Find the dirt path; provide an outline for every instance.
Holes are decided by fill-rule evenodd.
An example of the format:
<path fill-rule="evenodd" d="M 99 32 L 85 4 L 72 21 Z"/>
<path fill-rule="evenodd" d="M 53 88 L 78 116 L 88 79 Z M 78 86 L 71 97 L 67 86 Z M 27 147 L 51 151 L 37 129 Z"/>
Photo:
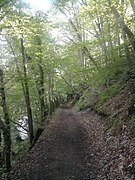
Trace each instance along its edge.
<path fill-rule="evenodd" d="M 97 176 L 98 169 L 96 164 L 93 163 L 95 158 L 92 151 L 90 159 L 87 150 L 87 135 L 86 130 L 83 125 L 79 117 L 73 110 L 63 106 L 57 110 L 55 117 L 55 121 L 50 124 L 43 133 L 38 141 L 34 147 L 30 152 L 26 158 L 20 162 L 12 173 L 9 179 L 12 180 L 94 180 L 98 179 Z"/>
<path fill-rule="evenodd" d="M 113 136 L 110 131 L 105 132 L 105 128 L 104 123 L 105 119 L 103 119 L 93 111 L 91 109 L 87 109 L 81 112 L 77 113 L 72 109 L 67 106 L 63 106 L 57 110 L 51 122 L 45 129 L 39 139 L 35 145 L 25 158 L 18 162 L 14 169 L 12 171 L 8 180 L 135 180 L 135 153 L 134 149 L 135 145 L 135 139 L 130 137 L 127 132 L 128 131 L 123 130 L 117 136 Z"/>

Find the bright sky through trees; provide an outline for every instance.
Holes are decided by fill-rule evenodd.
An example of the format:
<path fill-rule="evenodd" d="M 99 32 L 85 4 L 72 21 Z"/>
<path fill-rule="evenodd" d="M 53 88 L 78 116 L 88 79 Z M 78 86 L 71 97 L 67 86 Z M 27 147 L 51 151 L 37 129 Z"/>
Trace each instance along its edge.
<path fill-rule="evenodd" d="M 36 10 L 42 10 L 47 11 L 51 6 L 51 4 L 49 0 L 22 0 L 25 2 L 30 4 L 30 6 Z"/>

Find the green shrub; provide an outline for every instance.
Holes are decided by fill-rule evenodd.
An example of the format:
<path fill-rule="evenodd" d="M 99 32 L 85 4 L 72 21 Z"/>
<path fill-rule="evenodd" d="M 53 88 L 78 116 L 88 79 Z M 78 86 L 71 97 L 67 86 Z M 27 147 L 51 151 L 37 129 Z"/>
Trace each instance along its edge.
<path fill-rule="evenodd" d="M 76 112 L 77 111 L 81 111 L 84 107 L 85 102 L 84 101 L 84 97 L 83 96 L 76 102 L 75 107 Z"/>
<path fill-rule="evenodd" d="M 100 93 L 99 98 L 99 103 L 102 104 L 106 101 L 108 100 L 106 99 L 108 99 L 115 96 L 119 93 L 120 89 L 120 85 L 117 83 L 116 85 L 116 83 L 108 87 L 103 91 Z"/>

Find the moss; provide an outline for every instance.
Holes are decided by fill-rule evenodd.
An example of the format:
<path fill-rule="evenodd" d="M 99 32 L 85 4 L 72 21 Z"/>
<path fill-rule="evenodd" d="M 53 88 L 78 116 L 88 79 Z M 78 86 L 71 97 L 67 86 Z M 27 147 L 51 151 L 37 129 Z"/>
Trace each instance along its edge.
<path fill-rule="evenodd" d="M 121 128 L 121 122 L 119 118 L 116 118 L 112 120 L 112 125 L 111 130 L 112 128 L 112 133 L 115 135 L 120 132 Z"/>
<path fill-rule="evenodd" d="M 131 134 L 135 134 L 135 115 L 133 115 L 129 117 L 127 121 L 128 127 L 131 133 Z"/>

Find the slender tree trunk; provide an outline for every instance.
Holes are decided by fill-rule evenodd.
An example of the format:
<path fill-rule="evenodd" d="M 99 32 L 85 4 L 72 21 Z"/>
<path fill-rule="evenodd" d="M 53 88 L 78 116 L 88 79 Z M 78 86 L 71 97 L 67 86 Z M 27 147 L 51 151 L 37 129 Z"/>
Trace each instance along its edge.
<path fill-rule="evenodd" d="M 5 154 L 4 154 L 4 149 L 3 148 L 2 142 L 4 140 L 4 143 L 5 143 L 5 140 L 4 139 L 5 137 L 4 137 L 4 133 L 2 132 L 7 129 L 6 128 L 4 122 L 2 120 L 0 116 L 0 168 L 3 168 L 3 165 L 7 164 L 5 163 L 5 157 L 4 156 Z M 4 138 L 3 137 L 4 137 Z M 5 145 L 4 145 L 5 146 Z M 5 163 L 5 164 L 4 164 Z"/>
<path fill-rule="evenodd" d="M 2 121 L 0 117 L 1 124 L 3 128 L 4 146 L 4 156 L 5 160 L 6 172 L 9 172 L 11 167 L 11 141 L 10 126 L 10 121 L 7 105 L 5 92 L 4 81 L 3 76 L 3 72 L 0 68 L 0 86 L 1 100 L 2 106 L 4 117 L 5 123 L 5 127 L 4 124 L 3 125 Z"/>
<path fill-rule="evenodd" d="M 133 51 L 134 57 L 135 55 L 135 37 L 133 33 L 125 23 L 123 19 L 123 18 L 120 17 L 120 15 L 117 10 L 112 4 L 111 0 L 105 0 L 107 1 L 110 8 L 115 17 L 117 22 L 120 26 L 122 30 L 126 33 L 130 43 L 132 45 Z"/>
<path fill-rule="evenodd" d="M 90 52 L 86 46 L 85 44 L 82 48 L 82 52 L 90 59 L 93 64 L 97 69 L 99 72 L 100 70 L 100 68 L 98 64 L 92 56 L 91 52 Z M 79 41 L 82 42 L 82 37 L 80 33 L 79 33 L 77 28 L 71 19 L 69 19 L 67 15 L 63 10 L 64 9 L 59 8 L 60 12 L 65 15 L 65 16 L 68 20 L 70 24 L 75 32 Z"/>
<path fill-rule="evenodd" d="M 108 64 L 107 50 L 106 42 L 104 34 L 104 29 L 103 20 L 100 16 L 100 24 L 101 28 L 99 28 L 99 30 L 101 35 L 102 41 L 101 39 L 102 45 L 101 44 L 102 47 L 104 56 L 105 62 L 106 67 Z"/>
<path fill-rule="evenodd" d="M 2 130 L 0 128 L 0 168 L 1 168 L 3 163 L 2 152 Z"/>
<path fill-rule="evenodd" d="M 134 17 L 135 15 L 135 0 L 130 0 L 130 2 L 132 9 L 134 13 Z"/>
<path fill-rule="evenodd" d="M 131 65 L 131 60 L 130 56 L 129 47 L 127 44 L 127 35 L 123 29 L 122 30 L 122 35 L 124 43 L 125 56 L 126 56 L 127 65 Z M 124 0 L 121 0 L 121 3 L 124 8 Z M 123 14 L 122 20 L 124 21 L 124 16 Z"/>
<path fill-rule="evenodd" d="M 121 58 L 122 56 L 121 50 L 122 52 L 121 46 L 120 37 L 120 33 L 118 32 L 117 36 L 118 48 L 118 57 Z"/>
<path fill-rule="evenodd" d="M 52 101 L 53 103 L 52 94 L 52 90 L 51 77 L 49 73 L 48 74 L 48 99 L 49 111 L 49 115 L 51 115 L 54 109 L 53 105 Z"/>
<path fill-rule="evenodd" d="M 27 111 L 28 119 L 29 136 L 30 144 L 32 144 L 34 137 L 33 128 L 33 124 L 32 111 L 31 107 L 30 98 L 29 88 L 27 75 L 26 60 L 25 48 L 24 47 L 23 38 L 20 39 L 21 43 L 21 49 L 23 64 L 24 81 L 25 93 L 25 99 Z"/>
<path fill-rule="evenodd" d="M 39 54 L 38 59 L 39 57 L 39 61 L 38 64 L 40 76 L 38 86 L 39 100 L 40 106 L 41 122 L 41 123 L 45 120 L 46 116 L 45 105 L 45 101 L 44 97 L 45 99 L 45 95 L 44 80 L 44 70 L 43 63 L 42 54 L 42 50 L 41 46 L 42 44 L 40 36 L 39 38 L 38 36 L 36 40 L 37 42 Z"/>
<path fill-rule="evenodd" d="M 49 110 L 48 114 L 51 115 L 52 110 L 51 109 L 51 95 L 50 88 L 50 84 L 48 84 L 48 100 Z"/>
<path fill-rule="evenodd" d="M 102 50 L 102 52 L 101 52 L 103 56 L 104 60 L 104 63 L 107 67 L 108 62 L 107 49 L 106 42 L 104 34 L 104 28 L 103 19 L 102 17 L 98 17 L 98 13 L 96 9 L 96 14 L 97 18 L 96 18 L 95 22 L 93 22 L 93 17 L 92 16 L 89 12 L 89 16 L 90 20 L 94 23 L 91 23 L 93 24 L 93 28 L 95 32 L 96 36 L 100 41 L 100 46 Z"/>
<path fill-rule="evenodd" d="M 24 82 L 21 77 L 22 77 L 22 74 L 18 64 L 18 61 L 16 57 L 14 49 L 10 40 L 8 39 L 6 39 L 11 50 L 13 54 L 16 66 L 18 74 L 19 78 L 20 76 L 22 88 L 23 90 L 24 96 L 26 96 L 25 93 L 25 89 Z"/>
<path fill-rule="evenodd" d="M 127 44 L 127 37 L 125 32 L 123 31 L 122 30 L 122 35 L 124 43 L 124 47 L 126 59 L 127 61 L 127 65 L 131 65 L 131 60 L 130 56 L 129 47 Z"/>
<path fill-rule="evenodd" d="M 110 56 L 108 59 L 108 60 L 112 58 L 113 56 L 113 46 L 111 33 L 111 29 L 110 22 L 108 22 L 108 38 L 109 42 L 108 40 L 109 47 L 108 48 L 109 52 L 109 56 Z M 110 64 L 110 61 L 109 62 Z"/>

